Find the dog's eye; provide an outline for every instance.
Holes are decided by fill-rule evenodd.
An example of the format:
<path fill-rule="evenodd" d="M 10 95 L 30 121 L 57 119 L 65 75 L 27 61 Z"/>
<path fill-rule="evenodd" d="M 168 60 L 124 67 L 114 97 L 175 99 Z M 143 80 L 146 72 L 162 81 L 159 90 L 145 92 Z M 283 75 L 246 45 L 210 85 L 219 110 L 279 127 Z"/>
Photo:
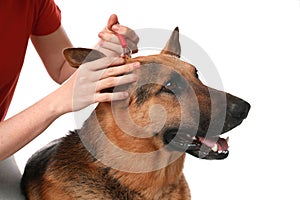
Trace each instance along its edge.
<path fill-rule="evenodd" d="M 177 87 L 177 83 L 172 80 L 169 80 L 163 85 L 162 90 L 164 92 L 174 94 L 175 90 L 176 92 Z"/>
<path fill-rule="evenodd" d="M 184 78 L 179 74 L 175 72 L 173 72 L 170 77 L 162 86 L 160 92 L 169 93 L 176 96 L 179 95 L 180 95 L 181 92 L 184 91 L 187 85 L 187 84 Z"/>
<path fill-rule="evenodd" d="M 171 87 L 172 85 L 172 83 L 171 82 L 167 82 L 166 87 Z"/>
<path fill-rule="evenodd" d="M 164 85 L 163 85 L 161 90 L 162 92 L 169 93 L 173 95 L 177 95 L 176 96 L 180 94 L 185 88 L 185 84 L 183 84 L 180 80 L 176 79 L 178 80 L 171 79 L 171 80 L 166 81 Z"/>

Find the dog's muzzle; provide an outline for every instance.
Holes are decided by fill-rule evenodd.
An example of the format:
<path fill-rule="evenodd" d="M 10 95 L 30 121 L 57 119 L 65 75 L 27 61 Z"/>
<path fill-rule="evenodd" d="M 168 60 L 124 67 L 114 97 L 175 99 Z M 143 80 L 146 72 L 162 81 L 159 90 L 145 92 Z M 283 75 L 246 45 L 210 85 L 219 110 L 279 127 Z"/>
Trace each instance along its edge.
<path fill-rule="evenodd" d="M 223 159 L 227 158 L 229 154 L 228 146 L 229 137 L 225 138 L 219 137 L 224 133 L 234 128 L 242 123 L 242 122 L 247 116 L 250 109 L 250 104 L 243 100 L 234 96 L 227 94 L 227 101 L 226 116 L 225 121 L 222 122 L 223 130 L 222 128 L 221 133 L 215 133 L 214 135 L 208 136 L 206 133 L 207 129 L 201 129 L 199 126 L 198 130 L 184 129 L 180 130 L 176 129 L 171 129 L 165 132 L 164 137 L 164 142 L 170 146 L 172 150 L 186 152 L 198 158 L 214 160 L 212 159 Z"/>

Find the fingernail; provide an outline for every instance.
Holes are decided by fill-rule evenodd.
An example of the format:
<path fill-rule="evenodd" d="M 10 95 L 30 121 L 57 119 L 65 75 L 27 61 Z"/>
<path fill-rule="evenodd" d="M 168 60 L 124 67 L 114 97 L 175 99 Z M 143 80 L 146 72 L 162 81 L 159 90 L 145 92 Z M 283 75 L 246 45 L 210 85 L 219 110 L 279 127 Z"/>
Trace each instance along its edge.
<path fill-rule="evenodd" d="M 133 67 L 137 68 L 140 67 L 140 63 L 139 62 L 135 62 L 134 64 L 133 62 Z"/>
<path fill-rule="evenodd" d="M 120 28 L 121 27 L 117 24 L 116 24 L 112 26 L 112 30 L 114 31 L 118 31 Z"/>
<path fill-rule="evenodd" d="M 123 95 L 124 98 L 128 98 L 129 97 L 129 93 L 128 92 L 124 92 Z"/>

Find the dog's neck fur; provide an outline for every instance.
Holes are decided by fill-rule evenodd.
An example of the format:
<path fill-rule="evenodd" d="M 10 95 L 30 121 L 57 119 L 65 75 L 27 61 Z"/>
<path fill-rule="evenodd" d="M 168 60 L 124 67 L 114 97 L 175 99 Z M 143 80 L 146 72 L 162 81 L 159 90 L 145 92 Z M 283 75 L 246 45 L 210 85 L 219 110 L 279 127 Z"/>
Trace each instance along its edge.
<path fill-rule="evenodd" d="M 139 139 L 133 138 L 129 141 L 127 137 L 131 137 L 121 131 L 114 122 L 113 115 L 111 111 L 111 105 L 104 103 L 98 105 L 97 109 L 90 116 L 81 130 L 81 140 L 85 143 L 84 146 L 89 148 L 90 152 L 98 161 L 94 163 L 99 167 L 104 169 L 109 167 L 109 175 L 116 180 L 122 185 L 128 187 L 129 190 L 134 191 L 144 191 L 140 195 L 145 199 L 163 199 L 161 194 L 165 194 L 168 191 L 172 192 L 182 187 L 183 184 L 186 184 L 184 176 L 182 172 L 185 157 L 185 153 L 178 156 L 178 153 L 165 152 L 161 152 L 149 159 L 143 160 L 142 161 L 135 159 L 137 158 L 136 154 L 126 154 L 122 148 L 126 148 L 125 152 L 129 150 L 134 151 L 138 153 L 142 153 L 137 144 Z M 166 167 L 161 168 L 157 168 L 157 163 L 162 159 Z M 149 168 L 150 165 L 158 169 L 146 172 L 137 172 Z M 170 164 L 168 164 L 174 155 L 177 154 L 178 158 Z M 114 134 L 109 135 L 108 131 L 114 131 Z M 90 138 L 99 138 L 96 140 L 90 140 Z M 119 168 L 127 170 L 126 171 L 118 170 Z M 106 124 L 106 126 L 101 126 L 101 124 Z M 115 147 L 117 146 L 121 149 Z"/>

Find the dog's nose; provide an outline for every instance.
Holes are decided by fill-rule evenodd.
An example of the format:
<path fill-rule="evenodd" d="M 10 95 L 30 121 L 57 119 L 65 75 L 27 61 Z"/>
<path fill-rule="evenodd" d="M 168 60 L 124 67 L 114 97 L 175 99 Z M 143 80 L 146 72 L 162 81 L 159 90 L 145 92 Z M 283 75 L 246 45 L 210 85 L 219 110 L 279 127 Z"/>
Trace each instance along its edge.
<path fill-rule="evenodd" d="M 227 95 L 227 112 L 233 117 L 237 119 L 245 119 L 247 116 L 251 106 L 250 105 L 249 103 L 239 98 L 235 97 L 231 95 Z"/>

